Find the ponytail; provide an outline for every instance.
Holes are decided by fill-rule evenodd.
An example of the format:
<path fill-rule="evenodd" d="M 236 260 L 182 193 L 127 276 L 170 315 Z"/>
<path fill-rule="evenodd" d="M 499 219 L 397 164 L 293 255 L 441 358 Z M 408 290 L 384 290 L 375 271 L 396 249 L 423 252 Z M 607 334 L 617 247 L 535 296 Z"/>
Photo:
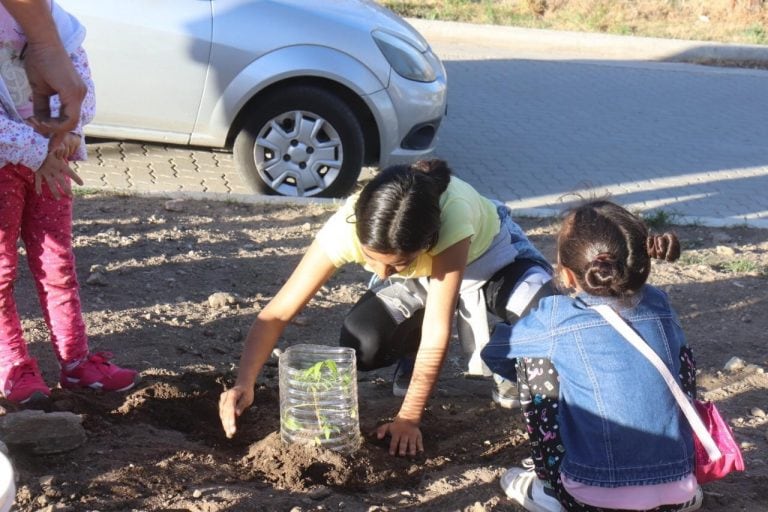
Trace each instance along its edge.
<path fill-rule="evenodd" d="M 667 232 L 661 235 L 648 235 L 646 242 L 647 252 L 650 258 L 664 260 L 670 262 L 676 261 L 680 256 L 681 252 L 679 240 L 674 233 Z"/>

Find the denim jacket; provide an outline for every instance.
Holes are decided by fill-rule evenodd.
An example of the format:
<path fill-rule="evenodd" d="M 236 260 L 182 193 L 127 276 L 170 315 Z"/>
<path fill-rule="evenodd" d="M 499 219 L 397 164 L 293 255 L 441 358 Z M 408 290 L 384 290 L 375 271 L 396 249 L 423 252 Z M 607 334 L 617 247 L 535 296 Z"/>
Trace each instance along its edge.
<path fill-rule="evenodd" d="M 686 342 L 678 319 L 662 290 L 646 285 L 633 298 L 622 301 L 580 294 L 576 297 L 554 296 L 542 298 L 538 307 L 514 325 L 499 324 L 482 354 L 484 362 L 496 373 L 509 374 L 512 357 L 549 358 L 558 371 L 560 391 L 558 425 L 565 450 L 560 471 L 572 479 L 590 485 L 608 487 L 657 484 L 679 480 L 692 472 L 694 451 L 691 429 L 659 372 L 589 305 L 606 303 L 614 307 L 666 363 L 673 375 L 680 375 L 680 353 Z"/>

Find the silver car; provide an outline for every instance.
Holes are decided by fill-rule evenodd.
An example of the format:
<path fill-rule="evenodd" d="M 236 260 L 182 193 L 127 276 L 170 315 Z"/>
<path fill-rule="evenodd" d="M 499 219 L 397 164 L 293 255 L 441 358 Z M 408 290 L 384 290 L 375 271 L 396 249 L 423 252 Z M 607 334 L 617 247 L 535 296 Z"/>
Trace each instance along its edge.
<path fill-rule="evenodd" d="M 78 17 L 88 30 L 85 47 L 89 54 L 97 90 L 97 116 L 86 132 L 95 137 L 232 149 L 240 171 L 255 191 L 271 195 L 340 197 L 348 193 L 355 184 L 363 166 L 403 163 L 427 156 L 434 150 L 438 128 L 446 110 L 447 86 L 445 68 L 424 39 L 402 19 L 373 1 L 359 0 L 60 0 L 60 5 Z"/>

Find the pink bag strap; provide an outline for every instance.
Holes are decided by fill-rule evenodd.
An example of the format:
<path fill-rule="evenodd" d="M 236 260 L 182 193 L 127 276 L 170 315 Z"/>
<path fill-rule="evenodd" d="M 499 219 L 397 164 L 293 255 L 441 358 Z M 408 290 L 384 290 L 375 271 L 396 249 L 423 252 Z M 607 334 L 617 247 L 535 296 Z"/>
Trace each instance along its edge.
<path fill-rule="evenodd" d="M 652 364 L 660 373 L 686 417 L 696 435 L 712 461 L 718 460 L 723 456 L 695 409 L 663 361 L 631 327 L 623 318 L 609 306 L 605 304 L 589 306 L 595 310 L 610 324 Z"/>

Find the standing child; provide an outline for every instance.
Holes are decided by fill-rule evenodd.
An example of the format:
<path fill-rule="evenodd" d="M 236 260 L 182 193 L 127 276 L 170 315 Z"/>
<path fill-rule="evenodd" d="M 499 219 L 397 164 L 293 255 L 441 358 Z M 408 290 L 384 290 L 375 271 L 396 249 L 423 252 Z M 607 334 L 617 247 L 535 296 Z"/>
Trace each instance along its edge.
<path fill-rule="evenodd" d="M 695 365 L 677 317 L 663 292 L 645 283 L 651 269 L 651 257 L 674 261 L 681 252 L 675 235 L 651 236 L 642 220 L 616 204 L 597 200 L 574 209 L 565 216 L 558 238 L 558 278 L 576 294 L 546 297 L 515 326 L 499 324 L 481 357 L 491 369 L 505 376 L 516 369 L 521 385 L 521 399 L 550 405 L 536 416 L 526 416 L 535 467 L 529 471 L 513 467 L 502 476 L 501 485 L 508 496 L 531 511 L 592 511 L 625 510 L 692 511 L 701 507 L 702 493 L 693 474 L 693 433 L 659 372 L 590 305 L 606 304 L 615 309 L 665 362 L 690 396 L 695 394 Z"/>
<path fill-rule="evenodd" d="M 28 352 L 13 294 L 18 262 L 17 240 L 21 237 L 57 358 L 61 366 L 60 385 L 69 388 L 91 388 L 112 391 L 127 390 L 135 384 L 138 373 L 133 370 L 120 368 L 109 362 L 109 353 L 90 353 L 82 317 L 72 244 L 72 202 L 70 180 L 83 184 L 67 162 L 86 158 L 81 126 L 93 117 L 94 107 L 93 86 L 85 52 L 81 47 L 85 31 L 76 19 L 53 4 L 52 11 L 61 39 L 77 70 L 88 87 L 78 129 L 64 137 L 64 143 L 50 148 L 48 137 L 32 127 L 43 127 L 32 118 L 31 88 L 24 69 L 25 38 L 21 28 L 0 4 L 0 392 L 7 399 L 21 404 L 50 396 L 50 391 L 40 372 L 36 361 Z M 55 112 L 58 106 L 55 97 L 52 107 Z"/>
<path fill-rule="evenodd" d="M 366 371 L 400 362 L 392 390 L 405 398 L 395 420 L 378 428 L 379 439 L 390 435 L 390 453 L 404 455 L 424 450 L 419 425 L 429 396 L 435 384 L 446 355 L 457 305 L 459 334 L 466 351 L 477 356 L 470 358 L 470 370 L 481 374 L 479 350 L 489 339 L 487 310 L 512 323 L 542 296 L 554 292 L 550 284 L 550 266 L 511 218 L 507 208 L 480 195 L 473 187 L 452 175 L 444 161 L 434 160 L 383 169 L 358 195 L 350 198 L 327 222 L 285 285 L 259 314 L 249 332 L 234 387 L 221 395 L 220 416 L 228 437 L 236 432 L 235 420 L 254 400 L 254 382 L 286 325 L 342 264 L 357 263 L 375 273 L 374 283 L 347 315 L 342 326 L 341 344 L 356 349 L 358 368 Z M 495 399 L 510 406 L 516 401 L 517 388 L 502 380 L 503 387 L 494 391 Z"/>

